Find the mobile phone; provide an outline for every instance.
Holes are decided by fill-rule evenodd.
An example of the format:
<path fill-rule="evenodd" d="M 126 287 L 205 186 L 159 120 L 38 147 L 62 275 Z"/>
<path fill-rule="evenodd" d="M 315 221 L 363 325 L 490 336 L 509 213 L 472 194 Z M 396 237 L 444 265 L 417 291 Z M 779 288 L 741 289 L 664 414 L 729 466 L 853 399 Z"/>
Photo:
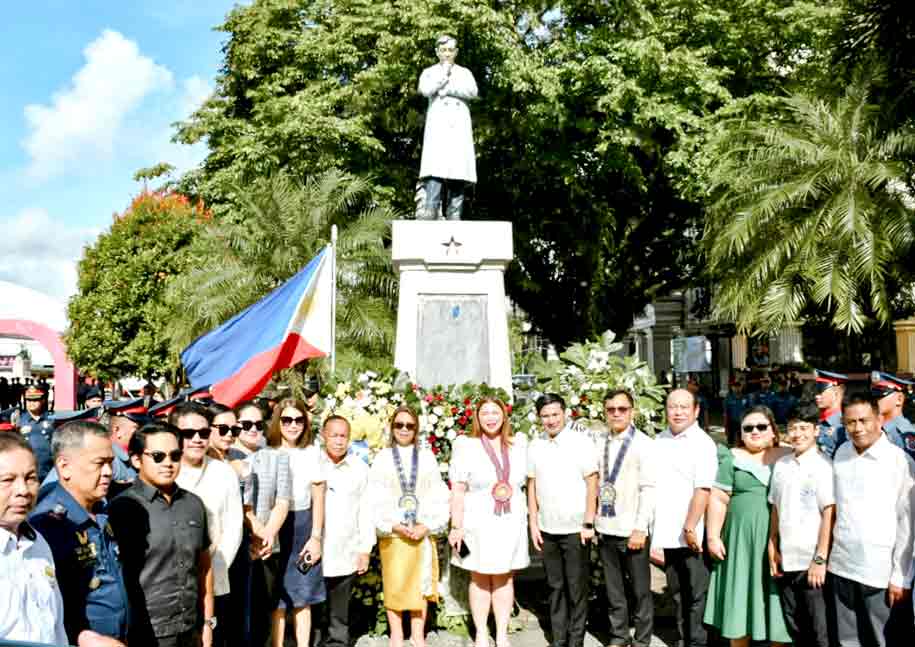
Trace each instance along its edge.
<path fill-rule="evenodd" d="M 463 559 L 470 555 L 470 550 L 466 543 L 467 542 L 462 541 L 458 553 L 459 557 Z"/>
<path fill-rule="evenodd" d="M 299 558 L 296 562 L 296 567 L 298 571 L 304 575 L 308 573 L 314 564 L 311 554 L 306 552 L 303 556 L 299 557 Z"/>

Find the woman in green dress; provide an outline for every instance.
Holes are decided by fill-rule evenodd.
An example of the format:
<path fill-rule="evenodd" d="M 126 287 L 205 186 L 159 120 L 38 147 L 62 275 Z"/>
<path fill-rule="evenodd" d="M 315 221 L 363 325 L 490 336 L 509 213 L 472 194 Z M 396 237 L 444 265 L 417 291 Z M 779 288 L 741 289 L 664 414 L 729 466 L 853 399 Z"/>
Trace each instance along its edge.
<path fill-rule="evenodd" d="M 712 490 L 707 516 L 708 551 L 716 561 L 710 578 L 704 622 L 718 629 L 722 637 L 730 639 L 731 647 L 748 647 L 751 641 L 770 641 L 773 646 L 790 642 L 776 587 L 771 576 L 767 560 L 770 511 L 767 496 L 773 464 L 791 450 L 779 447 L 779 436 L 773 413 L 766 406 L 755 406 L 745 411 L 741 423 L 738 445 L 730 450 L 722 446 L 718 447 L 719 469 L 715 485 Z"/>

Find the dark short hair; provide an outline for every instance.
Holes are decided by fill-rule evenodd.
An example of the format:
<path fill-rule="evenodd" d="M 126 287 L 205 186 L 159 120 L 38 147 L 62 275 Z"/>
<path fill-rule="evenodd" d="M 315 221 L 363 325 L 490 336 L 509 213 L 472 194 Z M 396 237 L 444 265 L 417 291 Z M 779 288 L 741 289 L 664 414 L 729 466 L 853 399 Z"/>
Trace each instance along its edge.
<path fill-rule="evenodd" d="M 535 407 L 538 415 L 544 407 L 557 402 L 563 410 L 567 407 L 565 401 L 559 394 L 553 393 L 544 393 L 535 401 Z"/>
<path fill-rule="evenodd" d="M 875 413 L 879 411 L 878 399 L 873 396 L 868 392 L 859 391 L 848 394 L 844 399 L 842 405 L 842 411 L 851 406 L 865 404 L 871 407 Z"/>
<path fill-rule="evenodd" d="M 170 412 L 168 418 L 169 425 L 177 426 L 180 419 L 185 416 L 192 415 L 197 415 L 203 417 L 206 421 L 208 425 L 212 423 L 213 416 L 207 406 L 195 401 L 185 401 L 177 404 Z"/>
<path fill-rule="evenodd" d="M 225 413 L 234 412 L 232 408 L 225 405 L 221 403 L 216 402 L 212 402 L 208 405 L 208 409 L 213 419 L 214 418 Z"/>
<path fill-rule="evenodd" d="M 819 421 L 819 410 L 813 402 L 803 402 L 791 408 L 788 414 L 787 419 L 788 423 L 795 422 L 802 422 L 816 425 Z"/>
<path fill-rule="evenodd" d="M 128 453 L 132 456 L 141 456 L 147 448 L 147 437 L 160 434 L 171 434 L 176 440 L 180 448 L 181 446 L 181 440 L 179 432 L 177 428 L 171 424 L 159 422 L 154 422 L 144 425 L 133 434 L 128 445 Z"/>
<path fill-rule="evenodd" d="M 635 407 L 634 399 L 632 393 L 627 389 L 621 388 L 618 388 L 607 391 L 603 398 L 603 403 L 606 404 L 606 402 L 620 395 L 625 396 L 629 402 L 630 406 Z"/>
<path fill-rule="evenodd" d="M 106 439 L 110 439 L 110 432 L 106 427 L 96 422 L 91 421 L 77 420 L 65 424 L 55 431 L 52 437 L 51 444 L 52 454 L 55 460 L 62 452 L 75 449 L 83 449 L 86 445 L 86 438 L 93 435 Z"/>
<path fill-rule="evenodd" d="M 251 408 L 257 408 L 261 413 L 263 419 L 267 419 L 269 416 L 263 405 L 255 400 L 246 400 L 237 404 L 234 408 L 234 412 L 238 418 L 240 416 L 242 411 Z"/>
<path fill-rule="evenodd" d="M 348 433 L 351 433 L 351 426 L 349 421 L 345 417 L 338 414 L 331 414 L 323 421 L 322 426 L 322 432 L 328 425 L 328 424 L 334 421 L 342 421 L 346 425 Z"/>
<path fill-rule="evenodd" d="M 0 432 L 0 454 L 10 452 L 19 449 L 25 450 L 34 455 L 34 451 L 30 444 L 20 433 L 14 431 L 12 432 Z"/>
<path fill-rule="evenodd" d="M 766 418 L 773 433 L 773 447 L 778 447 L 780 442 L 780 431 L 773 412 L 770 408 L 764 405 L 755 405 L 745 410 L 741 415 L 741 427 L 743 422 L 749 415 L 758 414 Z M 742 435 L 738 437 L 737 447 L 744 447 Z"/>

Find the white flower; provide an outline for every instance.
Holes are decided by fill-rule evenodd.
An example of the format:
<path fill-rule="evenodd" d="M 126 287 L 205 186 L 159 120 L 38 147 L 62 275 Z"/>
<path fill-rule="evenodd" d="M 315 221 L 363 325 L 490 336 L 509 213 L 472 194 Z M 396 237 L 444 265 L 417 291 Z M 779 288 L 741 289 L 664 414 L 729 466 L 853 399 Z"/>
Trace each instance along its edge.
<path fill-rule="evenodd" d="M 444 431 L 440 428 L 436 428 L 434 432 L 434 435 L 438 438 L 440 438 L 444 436 Z"/>
<path fill-rule="evenodd" d="M 426 417 L 429 426 L 434 426 L 438 421 L 438 416 L 434 413 L 430 414 Z"/>
<path fill-rule="evenodd" d="M 370 378 L 368 372 L 363 372 L 357 377 L 357 381 L 361 383 L 365 383 L 369 382 Z"/>
<path fill-rule="evenodd" d="M 447 432 L 446 436 L 449 441 L 453 441 L 455 440 L 457 436 L 456 432 L 452 429 L 451 429 Z"/>
<path fill-rule="evenodd" d="M 530 412 L 529 412 L 527 416 L 527 420 L 532 423 L 534 423 L 537 421 L 537 417 L 536 412 L 532 411 Z"/>
<path fill-rule="evenodd" d="M 580 403 L 580 399 L 578 395 L 573 395 L 570 400 L 570 404 L 573 406 L 578 406 Z"/>
<path fill-rule="evenodd" d="M 433 413 L 438 416 L 442 416 L 444 414 L 444 410 L 442 406 L 438 405 L 436 405 L 433 409 Z"/>
<path fill-rule="evenodd" d="M 446 428 L 450 428 L 454 426 L 455 422 L 455 420 L 453 416 L 450 416 L 446 417 L 441 420 L 442 426 Z"/>

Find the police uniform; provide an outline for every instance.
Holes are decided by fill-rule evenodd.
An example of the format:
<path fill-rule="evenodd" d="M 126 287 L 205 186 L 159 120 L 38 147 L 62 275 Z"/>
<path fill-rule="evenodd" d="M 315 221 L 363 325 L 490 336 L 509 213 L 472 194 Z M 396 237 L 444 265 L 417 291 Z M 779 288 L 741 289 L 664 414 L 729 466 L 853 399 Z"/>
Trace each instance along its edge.
<path fill-rule="evenodd" d="M 80 632 L 88 629 L 103 635 L 122 640 L 126 639 L 129 625 L 129 610 L 127 593 L 119 560 L 119 549 L 105 513 L 98 511 L 93 518 L 59 482 L 36 507 L 30 517 L 30 523 L 44 536 L 51 548 L 58 568 L 59 580 L 64 603 L 64 623 L 71 644 L 76 644 Z"/>
<path fill-rule="evenodd" d="M 39 480 L 43 480 L 51 470 L 53 466 L 53 459 L 51 449 L 51 441 L 53 434 L 53 424 L 46 411 L 36 418 L 25 409 L 21 414 L 19 420 L 19 431 L 27 440 L 31 446 L 35 455 L 37 465 Z"/>
<path fill-rule="evenodd" d="M 842 418 L 842 412 L 841 408 L 831 411 L 822 411 L 816 441 L 818 447 L 823 454 L 831 459 L 838 448 L 847 438 Z M 817 392 L 821 393 L 827 389 L 844 385 L 849 379 L 847 375 L 816 369 L 815 378 Z"/>
<path fill-rule="evenodd" d="M 889 440 L 915 459 L 915 426 L 908 418 L 901 414 L 883 424 L 883 428 Z M 907 390 L 913 383 L 890 374 L 874 371 L 871 375 L 871 394 L 878 399 L 897 393 L 901 393 L 906 398 Z"/>

